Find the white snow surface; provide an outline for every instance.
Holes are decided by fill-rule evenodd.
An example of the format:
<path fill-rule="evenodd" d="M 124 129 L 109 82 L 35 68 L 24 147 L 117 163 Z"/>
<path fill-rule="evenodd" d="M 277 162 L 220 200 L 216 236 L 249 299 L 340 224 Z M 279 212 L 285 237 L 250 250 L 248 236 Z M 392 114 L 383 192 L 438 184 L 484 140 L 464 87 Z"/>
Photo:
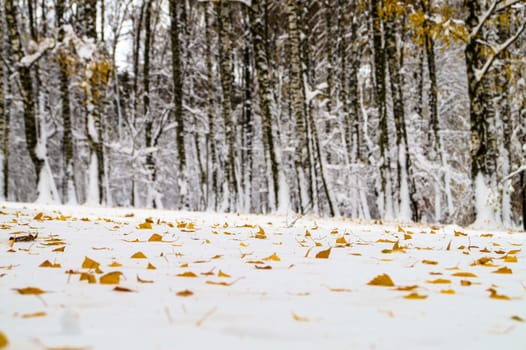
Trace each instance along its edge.
<path fill-rule="evenodd" d="M 311 217 L 269 216 L 63 206 L 11 203 L 0 203 L 0 321 L 0 331 L 10 340 L 7 349 L 266 349 L 508 349 L 524 349 L 526 340 L 526 305 L 526 234 L 522 232 L 477 231 L 453 226 L 434 226 L 361 223 L 347 219 L 322 219 Z M 129 288 L 132 292 L 113 291 L 116 285 L 100 284 L 98 278 L 112 271 L 123 272 L 118 287 Z M 396 287 L 371 286 L 367 283 L 384 272 L 391 277 Z M 81 267 L 86 256 L 100 263 L 101 274 Z M 46 292 L 38 296 L 18 294 L 17 288 L 36 287 Z M 93 273 L 97 283 L 91 284 L 66 271 Z M 35 241 L 10 243 L 9 237 L 20 237 L 30 234 L 39 234 Z M 153 219 L 152 229 L 139 229 L 147 217 Z M 328 259 L 315 258 L 317 253 L 331 247 Z M 510 300 L 490 298 L 490 288 Z M 54 268 L 38 267 L 45 260 L 61 266 Z M 512 270 L 511 274 L 493 273 L 504 265 Z M 491 258 L 485 266 L 472 264 L 482 257 Z M 411 293 L 417 293 L 426 299 L 405 299 Z M 477 277 L 453 276 L 458 272 L 469 272 Z M 162 236 L 162 241 L 147 241 L 155 233 Z M 147 259 L 130 258 L 137 252 L 143 252 Z M 439 278 L 447 280 L 445 284 L 429 283 Z M 193 272 L 197 277 L 179 277 L 186 272 Z M 410 291 L 395 288 L 417 285 Z M 192 291 L 188 297 L 177 295 L 183 291 Z M 454 290 L 456 294 L 443 294 L 442 290 Z M 395 241 L 401 249 L 392 252 Z M 157 269 L 146 269 L 150 262 Z M 115 261 L 123 266 L 110 267 Z M 225 282 L 228 286 L 209 283 Z M 41 220 L 34 217 L 41 212 Z M 63 247 L 63 252 L 53 250 Z"/>

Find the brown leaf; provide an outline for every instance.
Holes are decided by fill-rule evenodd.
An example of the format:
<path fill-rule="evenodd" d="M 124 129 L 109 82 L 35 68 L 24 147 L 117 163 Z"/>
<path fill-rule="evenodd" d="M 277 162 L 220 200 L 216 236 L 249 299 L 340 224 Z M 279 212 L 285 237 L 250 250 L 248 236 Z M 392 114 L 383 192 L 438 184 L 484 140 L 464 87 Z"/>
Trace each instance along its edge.
<path fill-rule="evenodd" d="M 193 295 L 194 293 L 192 291 L 188 290 L 182 290 L 184 291 L 180 291 L 176 293 L 177 296 L 182 297 L 188 297 Z"/>
<path fill-rule="evenodd" d="M 425 299 L 428 297 L 425 295 L 421 295 L 415 292 L 409 294 L 403 297 L 406 299 Z"/>
<path fill-rule="evenodd" d="M 196 278 L 198 277 L 195 273 L 190 271 L 185 271 L 187 272 L 180 273 L 175 276 L 182 277 L 192 278 Z"/>
<path fill-rule="evenodd" d="M 120 275 L 121 277 L 122 273 L 123 272 L 115 271 L 106 274 L 100 277 L 99 282 L 102 284 L 119 284 L 120 280 Z"/>
<path fill-rule="evenodd" d="M 472 282 L 468 280 L 461 280 L 460 282 L 461 286 L 468 286 L 472 285 Z"/>
<path fill-rule="evenodd" d="M 116 286 L 113 290 L 113 291 L 120 292 L 135 292 L 134 290 L 127 288 L 119 286 Z"/>
<path fill-rule="evenodd" d="M 38 221 L 42 221 L 44 214 L 41 212 L 39 212 L 33 219 Z"/>
<path fill-rule="evenodd" d="M 388 274 L 381 274 L 383 275 L 379 275 L 369 282 L 368 281 L 368 285 L 377 286 L 394 287 L 395 285 L 391 278 Z"/>
<path fill-rule="evenodd" d="M 153 270 L 157 269 L 153 264 L 149 263 L 148 262 L 147 269 L 149 270 Z"/>
<path fill-rule="evenodd" d="M 511 317 L 512 320 L 520 322 L 524 322 L 524 319 L 519 316 L 515 315 Z"/>
<path fill-rule="evenodd" d="M 326 250 L 323 250 L 319 252 L 315 255 L 315 258 L 322 259 L 328 259 L 331 251 L 331 248 L 330 248 Z"/>
<path fill-rule="evenodd" d="M 503 257 L 504 262 L 509 263 L 516 263 L 518 262 L 518 258 L 516 256 L 512 255 L 507 255 Z"/>
<path fill-rule="evenodd" d="M 82 268 L 87 269 L 95 269 L 99 268 L 100 264 L 86 256 L 82 264 Z"/>
<path fill-rule="evenodd" d="M 123 265 L 117 262 L 118 261 L 113 261 L 112 263 L 107 266 L 110 267 L 114 267 L 112 268 L 120 267 Z"/>
<path fill-rule="evenodd" d="M 222 270 L 219 270 L 218 275 L 218 277 L 227 278 L 231 278 L 231 275 L 228 274 L 223 272 Z"/>
<path fill-rule="evenodd" d="M 65 250 L 65 246 L 64 246 L 51 250 L 54 252 L 64 252 Z"/>
<path fill-rule="evenodd" d="M 505 266 L 502 267 L 494 271 L 493 272 L 493 273 L 504 274 L 512 274 L 512 269 L 509 268 Z"/>
<path fill-rule="evenodd" d="M 437 265 L 438 263 L 437 261 L 429 260 L 422 260 L 423 265 L 424 264 L 433 265 Z"/>
<path fill-rule="evenodd" d="M 140 251 L 138 252 L 137 252 L 130 257 L 133 259 L 145 259 L 147 258 L 145 254 Z"/>
<path fill-rule="evenodd" d="M 139 277 L 139 275 L 136 276 L 137 282 L 142 283 L 154 283 L 154 281 L 152 280 L 144 280 Z"/>
<path fill-rule="evenodd" d="M 24 295 L 38 295 L 46 293 L 46 292 L 38 288 L 34 287 L 27 287 L 25 288 L 17 288 L 13 289 L 16 290 L 19 294 Z"/>
<path fill-rule="evenodd" d="M 25 242 L 34 241 L 38 236 L 38 234 L 33 235 L 31 234 L 26 234 L 28 235 L 17 236 L 13 236 L 9 238 L 10 241 L 15 242 Z"/>
<path fill-rule="evenodd" d="M 416 285 L 411 285 L 409 286 L 402 286 L 395 288 L 397 291 L 411 291 L 418 288 L 420 286 Z"/>
<path fill-rule="evenodd" d="M 272 266 L 268 265 L 255 265 L 255 268 L 261 270 L 268 270 L 272 269 Z"/>

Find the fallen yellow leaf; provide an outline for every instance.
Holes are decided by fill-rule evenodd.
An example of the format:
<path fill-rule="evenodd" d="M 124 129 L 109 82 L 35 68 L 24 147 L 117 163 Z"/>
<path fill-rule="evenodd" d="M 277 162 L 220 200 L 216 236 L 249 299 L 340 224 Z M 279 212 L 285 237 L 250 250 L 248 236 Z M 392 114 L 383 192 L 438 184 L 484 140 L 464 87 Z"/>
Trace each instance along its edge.
<path fill-rule="evenodd" d="M 439 278 L 437 279 L 433 280 L 429 280 L 425 281 L 428 283 L 435 284 L 450 284 L 451 282 L 451 281 L 447 279 L 443 279 Z"/>
<path fill-rule="evenodd" d="M 25 288 L 17 288 L 13 289 L 16 290 L 19 294 L 24 295 L 38 295 L 43 294 L 46 292 L 36 287 L 27 287 Z"/>
<path fill-rule="evenodd" d="M 455 294 L 455 291 L 452 289 L 444 289 L 439 292 L 442 294 Z"/>
<path fill-rule="evenodd" d="M 315 255 L 315 258 L 321 259 L 325 259 L 329 258 L 330 252 L 331 252 L 331 248 L 330 248 L 326 250 L 323 250 L 319 252 Z"/>
<path fill-rule="evenodd" d="M 140 251 L 138 252 L 137 252 L 130 257 L 133 259 L 145 259 L 147 258 L 145 254 Z"/>
<path fill-rule="evenodd" d="M 44 214 L 41 212 L 39 212 L 33 219 L 38 221 L 42 221 Z"/>
<path fill-rule="evenodd" d="M 503 257 L 504 261 L 504 262 L 509 263 L 516 263 L 518 262 L 518 258 L 516 256 L 512 255 L 507 255 Z"/>
<path fill-rule="evenodd" d="M 428 297 L 425 295 L 421 295 L 415 292 L 409 294 L 403 297 L 406 299 L 425 299 Z"/>
<path fill-rule="evenodd" d="M 9 344 L 9 342 L 7 337 L 1 330 L 0 332 L 0 348 L 4 348 L 8 346 Z"/>
<path fill-rule="evenodd" d="M 488 290 L 490 293 L 490 298 L 501 300 L 510 300 L 510 298 L 506 295 L 502 295 L 497 293 L 497 291 L 493 288 L 489 288 Z"/>
<path fill-rule="evenodd" d="M 184 291 L 180 291 L 176 293 L 177 296 L 184 297 L 192 296 L 194 293 L 192 291 L 188 290 L 182 290 Z"/>
<path fill-rule="evenodd" d="M 175 276 L 181 277 L 194 278 L 198 277 L 195 273 L 190 271 L 185 271 L 187 272 L 180 273 Z"/>
<path fill-rule="evenodd" d="M 148 221 L 145 221 L 145 222 L 138 225 L 138 228 L 141 229 L 152 229 L 152 223 Z"/>
<path fill-rule="evenodd" d="M 100 277 L 99 282 L 102 284 L 118 284 L 120 281 L 120 277 L 122 274 L 122 272 L 116 271 L 114 271 L 106 274 Z"/>
<path fill-rule="evenodd" d="M 82 268 L 89 269 L 95 269 L 99 268 L 100 264 L 86 256 L 82 264 Z"/>
<path fill-rule="evenodd" d="M 279 261 L 281 260 L 279 256 L 275 253 L 273 253 L 273 254 L 267 257 L 262 259 L 262 260 L 267 261 L 271 260 L 274 261 Z"/>
<path fill-rule="evenodd" d="M 469 272 L 458 272 L 451 275 L 457 277 L 475 278 L 478 276 L 473 273 Z"/>
<path fill-rule="evenodd" d="M 519 316 L 515 315 L 511 317 L 512 320 L 520 322 L 524 322 L 524 319 Z"/>
<path fill-rule="evenodd" d="M 120 267 L 123 265 L 117 262 L 118 261 L 113 261 L 112 263 L 107 266 L 112 267 Z"/>
<path fill-rule="evenodd" d="M 155 233 L 151 235 L 148 240 L 150 242 L 161 242 L 163 239 L 164 238 L 160 235 L 156 233 Z"/>
<path fill-rule="evenodd" d="M 56 268 L 60 268 L 61 266 L 61 265 L 56 263 L 52 263 L 48 260 L 46 260 L 40 264 L 39 267 Z"/>
<path fill-rule="evenodd" d="M 219 270 L 218 275 L 218 277 L 227 278 L 231 278 L 231 275 L 228 274 L 223 272 L 222 270 Z"/>
<path fill-rule="evenodd" d="M 88 282 L 88 283 L 92 284 L 96 283 L 96 279 L 94 274 L 90 274 L 88 273 L 82 272 L 80 276 L 80 281 L 87 280 Z"/>
<path fill-rule="evenodd" d="M 493 272 L 493 273 L 504 274 L 512 274 L 512 270 L 509 268 L 505 266 L 502 267 L 494 271 Z"/>
<path fill-rule="evenodd" d="M 391 278 L 388 274 L 381 274 L 383 275 L 379 275 L 369 282 L 368 281 L 368 285 L 377 286 L 394 287 L 395 285 Z"/>
<path fill-rule="evenodd" d="M 54 252 L 64 252 L 65 250 L 65 246 L 64 246 L 51 250 Z"/>
<path fill-rule="evenodd" d="M 147 269 L 149 270 L 153 270 L 157 269 L 153 264 L 149 263 L 148 262 Z"/>
<path fill-rule="evenodd" d="M 429 260 L 422 260 L 423 265 L 424 264 L 433 265 L 437 265 L 438 263 L 437 261 Z"/>
<path fill-rule="evenodd" d="M 411 291 L 419 287 L 418 285 L 411 285 L 409 286 L 402 286 L 395 288 L 397 291 Z"/>
<path fill-rule="evenodd" d="M 302 322 L 309 322 L 309 318 L 300 316 L 295 313 L 292 313 L 293 318 L 295 321 Z"/>
<path fill-rule="evenodd" d="M 40 311 L 38 312 L 26 314 L 24 314 L 23 313 L 22 318 L 28 318 L 43 317 L 47 315 L 47 313 L 43 311 Z"/>

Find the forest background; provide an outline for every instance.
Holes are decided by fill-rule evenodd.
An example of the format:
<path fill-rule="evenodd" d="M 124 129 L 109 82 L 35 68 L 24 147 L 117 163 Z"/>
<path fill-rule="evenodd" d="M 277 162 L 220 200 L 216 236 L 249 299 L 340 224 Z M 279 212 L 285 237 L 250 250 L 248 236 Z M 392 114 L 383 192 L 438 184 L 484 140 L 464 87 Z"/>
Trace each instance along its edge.
<path fill-rule="evenodd" d="M 2 0 L 0 8 L 0 196 L 6 200 L 202 210 L 267 213 L 289 211 L 366 219 L 390 219 L 467 224 L 489 222 L 509 226 L 526 225 L 526 35 L 526 4 L 525 0 L 403 1 L 385 0 L 262 0 L 258 1 L 132 0 Z"/>

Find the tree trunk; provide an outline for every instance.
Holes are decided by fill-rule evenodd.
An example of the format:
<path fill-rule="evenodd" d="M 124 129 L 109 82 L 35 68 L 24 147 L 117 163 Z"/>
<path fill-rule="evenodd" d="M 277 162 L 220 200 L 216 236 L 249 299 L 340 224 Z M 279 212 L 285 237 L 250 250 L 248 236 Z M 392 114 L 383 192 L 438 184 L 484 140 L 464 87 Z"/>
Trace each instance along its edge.
<path fill-rule="evenodd" d="M 217 211 L 218 207 L 219 190 L 218 185 L 218 174 L 217 155 L 215 133 L 215 108 L 214 89 L 213 70 L 211 41 L 212 31 L 210 20 L 208 4 L 204 5 L 206 33 L 206 48 L 207 94 L 207 109 L 208 131 L 209 157 L 211 165 L 209 165 L 210 173 L 209 179 L 210 183 L 207 187 L 207 207 Z"/>
<path fill-rule="evenodd" d="M 217 28 L 218 34 L 219 58 L 221 80 L 221 84 L 223 93 L 222 99 L 223 117 L 225 125 L 226 153 L 225 170 L 227 182 L 228 194 L 228 211 L 233 211 L 237 209 L 238 195 L 238 184 L 236 176 L 235 161 L 235 145 L 236 139 L 235 128 L 232 116 L 232 83 L 233 85 L 231 52 L 232 50 L 230 37 L 231 33 L 231 21 L 229 12 L 229 2 L 222 0 L 216 4 L 217 12 Z"/>
<path fill-rule="evenodd" d="M 72 202 L 76 203 L 76 199 L 74 173 L 74 158 L 73 135 L 70 105 L 69 84 L 67 56 L 65 52 L 60 52 L 58 56 L 60 75 L 60 83 L 61 105 L 63 125 L 63 142 L 64 172 L 65 176 L 62 186 L 63 203 L 67 203 Z M 64 39 L 64 24 L 65 0 L 57 0 L 56 7 L 56 19 L 59 32 L 58 38 L 61 43 Z"/>
<path fill-rule="evenodd" d="M 379 13 L 379 0 L 371 0 L 371 13 L 373 29 L 373 45 L 374 67 L 375 93 L 379 122 L 379 140 L 380 158 L 379 162 L 380 180 L 379 209 L 381 217 L 392 215 L 392 210 L 390 201 L 390 190 L 388 182 L 390 179 L 390 159 L 388 151 L 389 147 L 388 126 L 386 108 L 386 79 L 385 58 L 384 49 L 382 43 L 382 20 Z"/>
<path fill-rule="evenodd" d="M 9 147 L 9 112 L 6 110 L 5 99 L 6 94 L 4 88 L 4 75 L 9 75 L 8 72 L 4 72 L 4 66 L 3 62 L 0 66 L 0 157 L 2 160 L 2 170 L 1 178 L 2 178 L 0 198 L 7 200 L 8 198 L 8 184 L 9 174 L 8 169 Z M 3 6 L 0 6 L 0 56 L 4 58 L 4 26 L 3 13 L 4 11 Z"/>
<path fill-rule="evenodd" d="M 273 121 L 271 113 L 272 90 L 271 89 L 269 66 L 270 64 L 268 54 L 269 49 L 268 24 L 268 1 L 264 0 L 261 4 L 254 1 L 252 11 L 250 12 L 251 18 L 252 37 L 253 43 L 253 49 L 255 57 L 255 67 L 258 85 L 258 92 L 260 111 L 262 115 L 262 138 L 265 157 L 265 163 L 266 169 L 270 164 L 270 172 L 271 186 L 273 193 L 273 201 L 272 205 L 274 209 L 279 209 L 279 194 L 280 190 L 279 183 L 279 166 L 277 160 L 276 150 L 272 127 Z M 266 202 L 271 202 L 269 198 Z"/>
<path fill-rule="evenodd" d="M 184 137 L 185 127 L 184 129 L 183 106 L 183 82 L 181 70 L 181 62 L 178 13 L 176 0 L 169 0 L 170 22 L 170 34 L 172 58 L 172 74 L 174 98 L 174 117 L 176 124 L 176 143 L 178 158 L 178 168 L 181 173 L 183 172 L 186 164 L 186 157 Z"/>
<path fill-rule="evenodd" d="M 20 64 L 19 63 L 24 55 L 17 23 L 17 10 L 13 0 L 5 0 L 5 13 L 9 39 L 12 55 L 18 67 L 18 73 L 20 81 L 20 92 L 23 104 L 24 127 L 26 139 L 26 147 L 34 167 L 37 185 L 40 181 L 40 176 L 44 163 L 44 155 L 37 153 L 38 133 L 36 119 L 34 96 L 30 68 Z"/>

